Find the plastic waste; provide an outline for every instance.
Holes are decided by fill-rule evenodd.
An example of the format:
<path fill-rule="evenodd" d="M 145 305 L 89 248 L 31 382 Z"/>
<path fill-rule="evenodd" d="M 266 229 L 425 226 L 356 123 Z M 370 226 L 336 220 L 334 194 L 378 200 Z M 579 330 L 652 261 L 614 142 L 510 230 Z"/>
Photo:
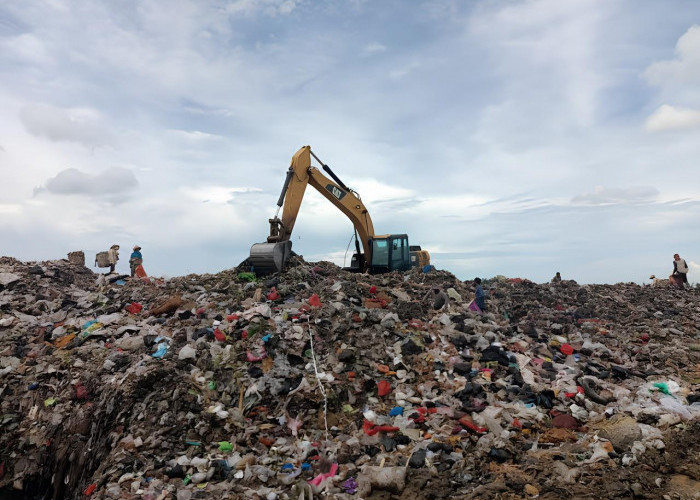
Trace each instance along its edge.
<path fill-rule="evenodd" d="M 330 472 L 320 474 L 316 476 L 316 477 L 309 481 L 309 483 L 315 486 L 320 486 L 322 482 L 336 475 L 338 470 L 338 463 L 333 463 L 330 468 Z"/>
<path fill-rule="evenodd" d="M 313 307 L 322 307 L 322 304 L 318 295 L 314 293 L 311 296 L 308 300 L 308 304 Z"/>
<path fill-rule="evenodd" d="M 133 302 L 125 308 L 130 314 L 137 314 L 141 312 L 143 308 L 142 304 L 135 302 Z"/>
<path fill-rule="evenodd" d="M 386 380 L 380 380 L 377 385 L 377 389 L 378 395 L 383 397 L 384 396 L 388 395 L 391 391 L 391 383 Z"/>
<path fill-rule="evenodd" d="M 168 351 L 168 344 L 164 342 L 162 342 L 156 345 L 156 352 L 152 353 L 152 357 L 157 358 L 163 358 Z"/>
<path fill-rule="evenodd" d="M 224 452 L 228 452 L 233 451 L 233 446 L 230 442 L 226 441 L 222 441 L 218 443 L 218 447 L 220 451 Z"/>
<path fill-rule="evenodd" d="M 345 493 L 352 495 L 356 493 L 358 488 L 358 484 L 355 478 L 354 477 L 350 477 L 345 481 L 341 485 Z"/>

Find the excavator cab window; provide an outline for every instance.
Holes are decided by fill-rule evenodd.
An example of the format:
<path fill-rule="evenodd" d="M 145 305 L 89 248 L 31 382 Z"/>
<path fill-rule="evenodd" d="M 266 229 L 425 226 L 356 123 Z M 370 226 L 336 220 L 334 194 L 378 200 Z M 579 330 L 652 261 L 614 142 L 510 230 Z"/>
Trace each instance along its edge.
<path fill-rule="evenodd" d="M 370 267 L 370 272 L 375 273 L 397 270 L 405 270 L 410 267 L 408 239 L 406 235 L 390 235 L 386 237 L 372 239 L 372 259 Z"/>
<path fill-rule="evenodd" d="M 408 268 L 409 261 L 408 254 L 408 244 L 407 237 L 398 236 L 396 237 L 392 237 L 392 244 L 391 257 L 390 270 L 403 270 Z"/>
<path fill-rule="evenodd" d="M 372 269 L 379 272 L 381 268 L 388 270 L 389 266 L 389 245 L 387 239 L 378 239 L 376 238 L 372 240 L 372 260 L 371 265 Z"/>

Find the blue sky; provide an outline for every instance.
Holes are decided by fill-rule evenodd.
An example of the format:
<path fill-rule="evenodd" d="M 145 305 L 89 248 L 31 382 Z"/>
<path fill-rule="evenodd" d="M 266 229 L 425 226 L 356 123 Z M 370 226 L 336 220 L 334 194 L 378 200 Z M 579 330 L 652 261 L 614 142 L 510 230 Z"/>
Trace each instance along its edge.
<path fill-rule="evenodd" d="M 265 239 L 290 158 L 299 147 L 308 144 L 368 205 L 377 233 L 402 233 L 431 252 L 434 264 L 464 279 L 500 275 L 546 281 L 557 271 L 582 283 L 647 282 L 649 275 L 668 276 L 676 251 L 691 264 L 690 281 L 698 281 L 700 255 L 700 2 L 689 0 L 382 1 L 287 0 L 70 2 L 25 0 L 0 2 L 0 163 L 5 182 L 0 185 L 0 253 L 26 260 L 55 259 L 80 248 L 91 256 L 117 242 L 122 248 L 121 270 L 127 271 L 126 255 L 135 242 L 143 247 L 146 271 L 157 276 L 212 272 L 235 266 L 247 256 L 251 244 Z M 353 226 L 324 199 L 309 189 L 294 230 L 292 246 L 308 260 L 332 260 L 341 265 Z"/>

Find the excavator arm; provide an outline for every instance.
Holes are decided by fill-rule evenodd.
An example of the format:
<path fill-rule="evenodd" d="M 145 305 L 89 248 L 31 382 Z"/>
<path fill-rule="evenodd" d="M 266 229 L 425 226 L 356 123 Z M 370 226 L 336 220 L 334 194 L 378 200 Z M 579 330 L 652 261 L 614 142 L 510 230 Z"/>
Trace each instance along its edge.
<path fill-rule="evenodd" d="M 311 185 L 351 220 L 363 246 L 362 269 L 366 268 L 372 257 L 372 245 L 370 240 L 374 235 L 374 228 L 369 212 L 357 194 L 342 183 L 329 168 L 316 157 L 309 146 L 304 146 L 297 151 L 292 158 L 278 203 L 277 214 L 270 221 L 270 235 L 267 239 L 267 244 L 255 244 L 251 250 L 250 262 L 260 270 L 278 270 L 287 258 L 292 244 L 282 245 L 289 241 L 297 218 L 307 185 Z M 334 180 L 329 179 L 318 169 L 310 165 L 312 154 Z M 282 217 L 278 218 L 281 207 Z"/>

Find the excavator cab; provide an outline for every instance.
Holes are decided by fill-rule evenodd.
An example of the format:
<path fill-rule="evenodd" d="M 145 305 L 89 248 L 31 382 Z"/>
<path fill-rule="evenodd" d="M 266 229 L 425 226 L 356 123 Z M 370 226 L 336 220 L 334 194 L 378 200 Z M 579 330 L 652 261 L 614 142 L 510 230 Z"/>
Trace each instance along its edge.
<path fill-rule="evenodd" d="M 388 272 L 397 270 L 402 271 L 408 270 L 411 266 L 408 239 L 407 234 L 405 234 L 375 236 L 369 240 L 372 247 L 372 257 L 368 267 L 371 274 Z"/>

